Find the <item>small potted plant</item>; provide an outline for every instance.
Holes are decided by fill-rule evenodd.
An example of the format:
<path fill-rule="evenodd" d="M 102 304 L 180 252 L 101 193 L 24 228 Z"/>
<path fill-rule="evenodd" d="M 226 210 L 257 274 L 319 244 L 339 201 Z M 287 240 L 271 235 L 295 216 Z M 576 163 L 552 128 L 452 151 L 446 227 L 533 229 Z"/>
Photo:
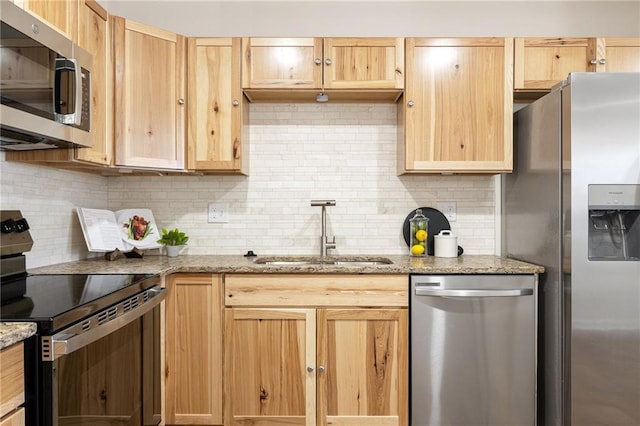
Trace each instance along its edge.
<path fill-rule="evenodd" d="M 177 228 L 169 230 L 162 228 L 162 233 L 161 238 L 156 241 L 165 246 L 168 257 L 176 257 L 179 253 L 182 248 L 187 242 L 189 238 L 185 233 L 181 231 Z"/>

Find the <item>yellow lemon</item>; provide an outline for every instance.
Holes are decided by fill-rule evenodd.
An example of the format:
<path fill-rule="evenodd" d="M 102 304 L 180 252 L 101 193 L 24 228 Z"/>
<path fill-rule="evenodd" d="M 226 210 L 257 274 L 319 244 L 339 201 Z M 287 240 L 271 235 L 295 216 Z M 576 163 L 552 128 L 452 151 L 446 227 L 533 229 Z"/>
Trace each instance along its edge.
<path fill-rule="evenodd" d="M 427 232 L 424 230 L 418 230 L 416 233 L 416 239 L 419 241 L 425 241 L 427 238 Z"/>
<path fill-rule="evenodd" d="M 420 255 L 424 253 L 425 249 L 425 247 L 420 244 L 416 244 L 411 247 L 411 253 L 414 255 Z"/>

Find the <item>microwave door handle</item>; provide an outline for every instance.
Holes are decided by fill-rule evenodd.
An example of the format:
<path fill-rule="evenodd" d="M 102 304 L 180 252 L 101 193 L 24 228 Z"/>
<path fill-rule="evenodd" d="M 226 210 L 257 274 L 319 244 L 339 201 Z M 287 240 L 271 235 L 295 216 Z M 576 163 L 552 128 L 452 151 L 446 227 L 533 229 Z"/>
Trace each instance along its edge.
<path fill-rule="evenodd" d="M 415 293 L 416 296 L 456 297 L 513 297 L 533 295 L 533 289 L 528 288 L 522 289 L 489 289 L 483 290 L 461 289 L 438 289 L 416 288 Z"/>
<path fill-rule="evenodd" d="M 68 330 L 63 330 L 52 336 L 42 336 L 42 361 L 53 361 L 63 356 L 71 353 L 82 348 L 119 329 L 141 317 L 150 311 L 162 302 L 166 297 L 166 288 L 159 288 L 153 290 L 154 295 L 148 301 L 129 311 L 95 328 L 80 334 L 76 334 Z"/>
<path fill-rule="evenodd" d="M 77 59 L 69 59 L 73 64 L 75 79 L 75 107 L 73 117 L 73 124 L 77 126 L 81 125 L 82 111 L 83 92 L 82 87 L 82 71 L 78 64 Z"/>

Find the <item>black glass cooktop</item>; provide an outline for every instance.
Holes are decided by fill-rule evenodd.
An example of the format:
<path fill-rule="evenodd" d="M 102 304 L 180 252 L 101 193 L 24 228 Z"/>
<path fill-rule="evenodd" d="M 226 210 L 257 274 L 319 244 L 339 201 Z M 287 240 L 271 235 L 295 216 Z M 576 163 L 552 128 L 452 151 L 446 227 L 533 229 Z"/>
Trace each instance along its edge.
<path fill-rule="evenodd" d="M 77 275 L 30 275 L 3 281 L 0 289 L 0 321 L 19 321 L 36 322 L 40 331 L 56 331 L 96 312 L 123 300 L 154 285 L 155 280 L 150 280 L 154 275 L 105 274 Z"/>

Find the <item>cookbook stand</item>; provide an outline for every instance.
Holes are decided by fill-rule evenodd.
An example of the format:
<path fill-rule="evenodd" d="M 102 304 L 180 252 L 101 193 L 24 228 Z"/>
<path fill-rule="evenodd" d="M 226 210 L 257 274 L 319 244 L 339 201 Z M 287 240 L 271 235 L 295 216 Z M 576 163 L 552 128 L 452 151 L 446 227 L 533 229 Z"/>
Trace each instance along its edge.
<path fill-rule="evenodd" d="M 115 250 L 105 253 L 105 260 L 109 261 L 113 261 L 117 259 L 122 256 L 129 258 L 143 258 L 144 252 L 139 249 L 134 247 L 130 252 L 124 252 L 116 248 Z"/>

